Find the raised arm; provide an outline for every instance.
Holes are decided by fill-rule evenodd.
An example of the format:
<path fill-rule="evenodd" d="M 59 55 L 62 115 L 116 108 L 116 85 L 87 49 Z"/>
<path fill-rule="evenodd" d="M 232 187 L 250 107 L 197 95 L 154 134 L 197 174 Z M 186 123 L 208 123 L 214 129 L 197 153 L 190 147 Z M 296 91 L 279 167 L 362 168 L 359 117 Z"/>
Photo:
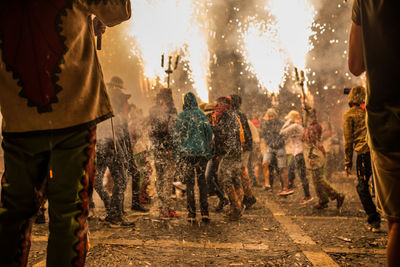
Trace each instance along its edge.
<path fill-rule="evenodd" d="M 350 72 L 356 76 L 358 76 L 362 74 L 365 70 L 365 68 L 363 56 L 363 46 L 362 27 L 353 22 L 352 22 L 349 41 L 348 67 L 349 67 Z"/>

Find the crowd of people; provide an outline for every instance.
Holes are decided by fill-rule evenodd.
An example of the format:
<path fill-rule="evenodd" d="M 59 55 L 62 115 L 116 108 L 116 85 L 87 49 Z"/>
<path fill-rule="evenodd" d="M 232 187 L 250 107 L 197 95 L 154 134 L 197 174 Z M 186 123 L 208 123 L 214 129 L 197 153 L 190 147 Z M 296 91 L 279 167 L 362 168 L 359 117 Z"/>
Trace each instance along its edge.
<path fill-rule="evenodd" d="M 106 26 L 111 27 L 129 19 L 131 15 L 131 4 L 130 0 L 110 1 L 54 1 L 1 1 L 0 7 L 0 104 L 3 117 L 2 130 L 5 171 L 1 180 L 2 187 L 0 206 L 0 238 L 1 264 L 7 266 L 26 266 L 31 242 L 32 225 L 39 209 L 44 215 L 44 202 L 48 201 L 50 235 L 48 241 L 47 266 L 84 266 L 88 249 L 88 216 L 94 187 L 104 203 L 109 223 L 133 227 L 133 223 L 124 218 L 124 200 L 128 179 L 132 179 L 132 211 L 149 212 L 144 205 L 152 200 L 148 193 L 153 161 L 156 175 L 155 184 L 158 201 L 159 217 L 164 218 L 179 218 L 171 199 L 174 186 L 184 188 L 187 195 L 187 220 L 193 223 L 196 219 L 194 186 L 196 180 L 199 187 L 201 220 L 210 222 L 208 199 L 209 194 L 216 194 L 220 200 L 215 211 L 222 211 L 229 205 L 226 215 L 228 219 L 236 221 L 257 201 L 253 192 L 253 185 L 264 186 L 265 191 L 271 191 L 275 176 L 282 182 L 278 195 L 284 197 L 294 193 L 296 172 L 300 178 L 305 195 L 299 204 L 304 205 L 312 201 L 307 174 L 312 178 L 318 201 L 315 209 L 326 209 L 330 200 L 335 200 L 338 210 L 342 207 L 345 197 L 328 183 L 327 152 L 322 142 L 323 132 L 314 107 L 305 102 L 302 110 L 292 110 L 282 122 L 279 112 L 273 108 L 268 109 L 264 117 L 248 119 L 241 109 L 240 95 L 221 96 L 213 103 L 198 103 L 194 94 L 188 93 L 184 96 L 183 111 L 178 115 L 170 89 L 160 89 L 147 120 L 142 118 L 141 111 L 128 103 L 129 95 L 124 92 L 122 78 L 114 77 L 106 88 L 94 45 L 94 36 L 101 36 Z M 400 55 L 397 42 L 400 31 L 397 20 L 400 2 L 390 0 L 354 0 L 348 55 L 349 70 L 357 77 L 366 71 L 367 89 L 357 86 L 352 88 L 349 98 L 350 110 L 345 114 L 343 128 L 346 172 L 351 171 L 353 150 L 357 153 L 356 165 L 358 181 L 357 190 L 373 233 L 380 230 L 381 214 L 388 220 L 387 266 L 399 266 L 400 260 L 400 182 L 399 178 L 400 154 L 400 91 L 396 73 Z M 372 201 L 368 186 L 372 172 L 374 176 L 376 202 Z M 103 177 L 108 177 L 109 185 L 104 188 Z"/>

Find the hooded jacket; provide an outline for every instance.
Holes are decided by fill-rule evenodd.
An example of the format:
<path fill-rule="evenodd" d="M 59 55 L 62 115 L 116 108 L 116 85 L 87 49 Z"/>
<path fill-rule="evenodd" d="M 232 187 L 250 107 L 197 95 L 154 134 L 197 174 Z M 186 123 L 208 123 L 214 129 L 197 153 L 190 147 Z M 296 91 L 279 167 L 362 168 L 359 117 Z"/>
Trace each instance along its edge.
<path fill-rule="evenodd" d="M 285 140 L 284 136 L 280 134 L 280 131 L 283 125 L 283 123 L 280 119 L 276 118 L 276 119 L 271 121 L 267 120 L 263 120 L 262 123 L 262 137 L 264 138 L 265 144 L 269 147 L 273 149 L 280 149 L 284 147 L 285 145 Z"/>
<path fill-rule="evenodd" d="M 19 133 L 37 131 L 63 129 L 85 124 L 98 122 L 112 116 L 112 109 L 104 84 L 102 71 L 96 54 L 93 27 L 91 16 L 95 16 L 108 26 L 114 26 L 128 19 L 131 14 L 130 0 L 111 1 L 49 0 L 30 1 L 14 0 L 0 2 L 0 104 L 3 117 L 3 133 Z"/>
<path fill-rule="evenodd" d="M 365 95 L 365 89 L 362 87 L 353 87 L 350 92 L 349 97 L 349 105 L 351 108 L 347 111 L 345 113 L 343 117 L 343 130 L 344 140 L 345 162 L 345 166 L 351 167 L 352 165 L 353 150 L 360 154 L 368 152 L 369 150 L 368 144 L 366 139 L 367 133 L 366 125 L 365 121 L 366 113 L 364 109 L 360 105 L 364 103 Z"/>
<path fill-rule="evenodd" d="M 232 107 L 233 112 L 239 117 L 243 130 L 244 134 L 244 138 L 245 140 L 243 146 L 243 151 L 251 151 L 253 148 L 253 141 L 251 132 L 247 117 L 243 112 L 241 112 L 240 108 L 242 101 L 241 97 L 238 95 L 231 95 Z"/>
<path fill-rule="evenodd" d="M 195 95 L 189 91 L 184 97 L 183 111 L 178 115 L 174 129 L 174 145 L 177 157 L 192 157 L 201 156 L 210 159 L 212 155 L 212 148 L 211 144 L 212 140 L 212 132 L 211 127 L 205 114 L 198 108 L 198 104 Z"/>

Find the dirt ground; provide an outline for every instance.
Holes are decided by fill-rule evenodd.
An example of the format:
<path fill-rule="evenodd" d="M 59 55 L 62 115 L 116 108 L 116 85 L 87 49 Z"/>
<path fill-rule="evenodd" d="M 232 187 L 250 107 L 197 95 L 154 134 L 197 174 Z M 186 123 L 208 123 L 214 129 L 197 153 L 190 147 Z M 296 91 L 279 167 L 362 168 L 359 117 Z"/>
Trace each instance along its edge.
<path fill-rule="evenodd" d="M 178 198 L 175 202 L 177 210 L 182 217 L 178 219 L 165 220 L 159 219 L 156 202 L 147 206 L 152 209 L 149 214 L 133 212 L 129 208 L 129 196 L 126 197 L 127 218 L 136 222 L 136 228 L 117 227 L 111 226 L 103 221 L 105 215 L 103 207 L 97 195 L 95 195 L 96 208 L 95 217 L 90 220 L 90 234 L 91 246 L 87 259 L 87 266 L 361 266 L 385 266 L 385 249 L 387 241 L 387 229 L 384 221 L 382 233 L 373 233 L 367 230 L 366 216 L 363 211 L 355 189 L 356 181 L 355 177 L 347 177 L 342 173 L 335 173 L 332 179 L 332 185 L 347 196 L 341 213 L 336 208 L 336 202 L 331 202 L 328 208 L 322 211 L 312 208 L 317 202 L 312 184 L 310 189 L 315 200 L 305 206 L 297 204 L 303 196 L 301 185 L 298 180 L 295 194 L 285 198 L 276 195 L 279 186 L 277 183 L 273 192 L 268 192 L 260 188 L 253 188 L 258 201 L 251 209 L 247 210 L 239 222 L 230 222 L 222 214 L 214 212 L 217 201 L 215 197 L 209 197 L 211 222 L 206 224 L 199 221 L 195 224 L 189 224 L 186 220 L 186 207 L 185 198 Z M 47 224 L 34 226 L 29 266 L 45 266 L 45 255 L 47 232 Z"/>

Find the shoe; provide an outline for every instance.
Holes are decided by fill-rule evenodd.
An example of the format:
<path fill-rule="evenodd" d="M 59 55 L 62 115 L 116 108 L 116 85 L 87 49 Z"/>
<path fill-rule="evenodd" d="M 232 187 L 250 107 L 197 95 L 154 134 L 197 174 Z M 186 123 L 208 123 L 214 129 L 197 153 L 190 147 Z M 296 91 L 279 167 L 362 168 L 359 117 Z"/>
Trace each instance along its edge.
<path fill-rule="evenodd" d="M 177 195 L 175 193 L 171 195 L 171 199 L 177 199 Z"/>
<path fill-rule="evenodd" d="M 160 209 L 159 216 L 161 218 L 171 218 L 169 216 L 169 212 L 168 212 L 161 210 Z"/>
<path fill-rule="evenodd" d="M 337 203 L 337 209 L 340 209 L 342 207 L 345 197 L 343 194 L 339 194 L 337 198 L 336 197 Z"/>
<path fill-rule="evenodd" d="M 306 197 L 302 200 L 299 202 L 299 204 L 304 205 L 312 201 L 313 199 L 313 198 L 311 195 L 310 197 Z"/>
<path fill-rule="evenodd" d="M 203 211 L 201 212 L 202 218 L 202 222 L 206 223 L 210 222 L 209 213 L 208 211 Z"/>
<path fill-rule="evenodd" d="M 313 207 L 316 209 L 324 209 L 328 207 L 328 206 L 327 202 L 323 202 L 325 203 L 319 203 Z"/>
<path fill-rule="evenodd" d="M 188 222 L 191 223 L 195 223 L 196 221 L 196 214 L 192 213 L 189 213 L 187 219 Z"/>
<path fill-rule="evenodd" d="M 106 216 L 105 221 L 109 222 L 111 224 L 115 225 L 131 227 L 135 227 L 135 223 L 133 222 L 126 221 L 121 217 L 110 216 Z"/>
<path fill-rule="evenodd" d="M 267 191 L 272 190 L 272 189 L 271 185 L 266 185 L 265 187 L 264 185 L 264 190 Z"/>
<path fill-rule="evenodd" d="M 43 213 L 40 214 L 39 213 L 35 219 L 35 224 L 44 224 L 46 223 L 45 214 Z"/>
<path fill-rule="evenodd" d="M 240 209 L 233 208 L 227 215 L 228 219 L 232 221 L 237 221 L 242 217 L 243 211 L 245 207 L 246 206 L 242 206 L 242 208 Z"/>
<path fill-rule="evenodd" d="M 181 216 L 174 211 L 175 210 L 170 209 L 168 213 L 168 216 L 171 218 L 180 218 Z"/>
<path fill-rule="evenodd" d="M 173 185 L 177 188 L 183 191 L 186 191 L 187 188 L 186 185 L 179 181 L 175 181 L 177 182 L 173 182 Z"/>
<path fill-rule="evenodd" d="M 381 222 L 372 222 L 370 225 L 369 229 L 374 233 L 379 233 L 381 232 L 380 223 Z"/>
<path fill-rule="evenodd" d="M 219 202 L 215 210 L 217 212 L 221 212 L 225 206 L 229 204 L 229 200 L 225 198 L 223 200 L 219 200 Z"/>
<path fill-rule="evenodd" d="M 141 205 L 140 203 L 136 202 L 134 203 L 132 203 L 131 210 L 136 211 L 145 212 L 149 212 L 149 209 L 146 208 Z"/>
<path fill-rule="evenodd" d="M 256 202 L 256 198 L 254 196 L 251 198 L 244 198 L 243 203 L 244 204 L 246 208 L 245 209 L 247 210 L 251 208 Z"/>
<path fill-rule="evenodd" d="M 286 196 L 290 195 L 294 193 L 294 190 L 292 189 L 286 189 L 282 190 L 279 194 L 281 196 Z"/>

